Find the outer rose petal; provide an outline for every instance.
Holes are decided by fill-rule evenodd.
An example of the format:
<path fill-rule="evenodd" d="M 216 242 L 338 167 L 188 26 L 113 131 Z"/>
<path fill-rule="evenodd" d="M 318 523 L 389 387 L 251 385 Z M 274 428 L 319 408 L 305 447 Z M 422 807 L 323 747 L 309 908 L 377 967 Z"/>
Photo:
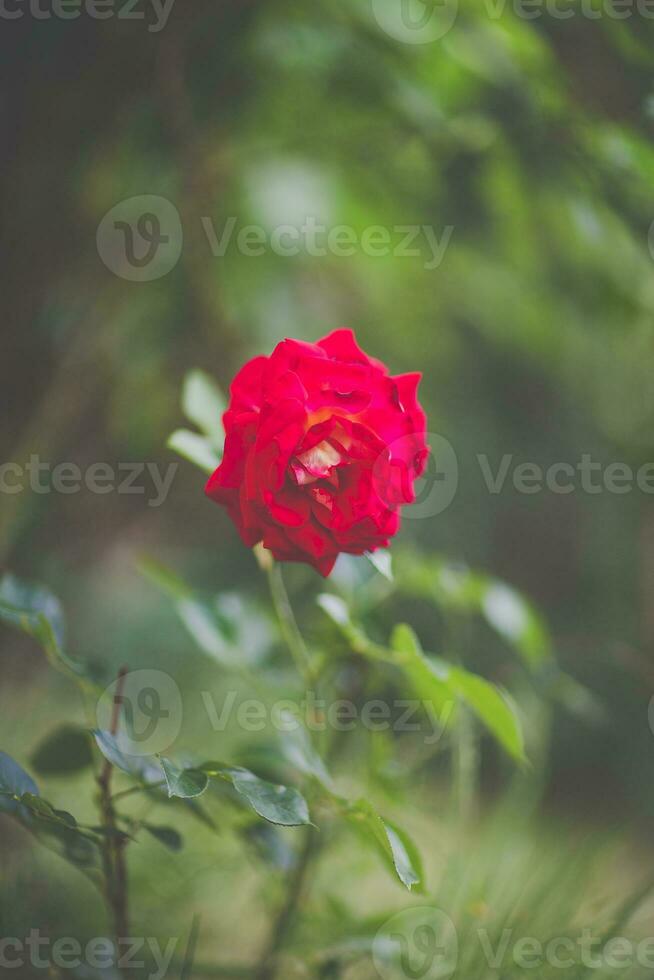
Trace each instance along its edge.
<path fill-rule="evenodd" d="M 352 331 L 341 328 L 314 344 L 284 339 L 268 358 L 259 356 L 245 365 L 232 382 L 230 405 L 223 418 L 226 434 L 224 460 L 207 483 L 206 494 L 225 507 L 247 545 L 261 542 L 279 561 L 300 561 L 310 564 L 325 576 L 329 574 L 339 553 L 361 554 L 387 545 L 399 528 L 401 507 L 414 499 L 413 481 L 422 473 L 428 451 L 425 442 L 425 417 L 416 397 L 420 374 L 390 375 L 384 364 L 368 356 L 358 345 Z"/>

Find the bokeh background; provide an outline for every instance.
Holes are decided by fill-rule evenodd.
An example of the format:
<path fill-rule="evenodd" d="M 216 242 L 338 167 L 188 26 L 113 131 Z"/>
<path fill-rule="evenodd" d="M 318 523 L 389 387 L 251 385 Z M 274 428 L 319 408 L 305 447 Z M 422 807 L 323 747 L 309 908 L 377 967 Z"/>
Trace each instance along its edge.
<path fill-rule="evenodd" d="M 592 864 L 604 890 L 614 897 L 651 861 L 654 739 L 647 714 L 654 679 L 654 499 L 634 485 L 629 492 L 518 493 L 510 483 L 490 494 L 476 457 L 484 453 L 495 472 L 506 453 L 520 463 L 625 463 L 635 470 L 654 460 L 654 283 L 650 228 L 654 217 L 654 23 L 634 6 L 569 3 L 570 18 L 519 16 L 519 8 L 460 0 L 452 27 L 435 40 L 417 44 L 392 3 L 177 0 L 162 30 L 144 4 L 145 20 L 37 19 L 31 14 L 2 23 L 2 186 L 3 330 L 0 382 L 6 420 L 0 435 L 2 460 L 90 463 L 176 462 L 165 440 L 181 424 L 180 391 L 186 371 L 200 367 L 226 389 L 236 368 L 288 335 L 313 341 L 339 325 L 352 326 L 364 348 L 399 372 L 420 369 L 429 429 L 450 441 L 458 460 L 459 490 L 444 512 L 405 524 L 398 547 L 467 564 L 512 584 L 540 610 L 561 668 L 583 686 L 597 711 L 553 709 L 548 750 L 539 764 L 538 831 L 528 831 L 506 815 L 503 847 L 531 862 L 568 841 L 573 852 L 590 835 L 620 841 L 621 858 Z M 70 646 L 114 674 L 121 664 L 170 671 L 188 699 L 203 686 L 219 694 L 224 681 L 193 644 L 169 603 L 136 569 L 144 553 L 174 568 L 201 590 L 217 592 L 265 617 L 265 585 L 226 517 L 202 496 L 203 474 L 181 461 L 165 504 L 151 508 L 147 494 L 0 494 L 0 558 L 5 569 L 55 590 L 67 611 Z M 247 962 L 263 936 L 261 902 L 276 885 L 244 859 L 239 841 L 202 830 L 202 854 L 170 858 L 142 843 L 134 860 L 135 917 L 156 935 L 186 935 L 193 909 L 202 912 L 202 956 Z M 0 847 L 2 928 L 20 936 L 39 923 L 55 935 L 98 934 L 105 914 L 85 881 L 4 819 Z M 441 262 L 431 269 L 424 237 L 417 238 L 418 255 L 313 255 L 244 254 L 233 240 L 223 255 L 212 255 L 206 222 L 220 235 L 228 219 L 272 231 L 312 216 L 327 227 L 371 228 L 419 225 L 449 236 Z M 48 668 L 32 642 L 2 629 L 1 746 L 24 763 L 55 720 L 80 715 L 74 691 Z M 178 211 L 184 236 L 178 263 L 153 281 L 131 281 L 111 270 L 95 240 L 102 217 L 119 203 L 141 194 L 163 197 Z M 439 786 L 447 781 L 432 759 L 403 805 L 437 875 L 450 833 L 440 830 Z M 356 867 L 358 914 L 405 901 L 362 860 Z M 433 651 L 442 643 L 441 621 L 418 600 L 395 598 L 388 620 L 410 619 Z M 477 630 L 465 653 L 470 666 L 499 680 L 508 670 L 491 636 Z M 345 843 L 325 882 L 330 922 L 348 920 L 339 885 L 354 860 Z M 288 577 L 311 635 L 313 572 L 294 568 Z M 484 770 L 485 812 L 507 781 L 503 766 L 492 756 Z M 83 780 L 49 786 L 50 796 L 90 807 Z M 188 748 L 202 741 L 201 723 L 190 711 L 181 739 Z"/>

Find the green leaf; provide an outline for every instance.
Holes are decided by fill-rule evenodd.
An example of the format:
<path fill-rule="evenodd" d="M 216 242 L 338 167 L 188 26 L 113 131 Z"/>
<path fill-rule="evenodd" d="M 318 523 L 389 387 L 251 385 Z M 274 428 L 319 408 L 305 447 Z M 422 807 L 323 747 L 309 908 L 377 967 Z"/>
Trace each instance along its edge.
<path fill-rule="evenodd" d="M 89 766 L 92 762 L 93 756 L 89 739 L 89 732 L 75 725 L 62 725 L 47 736 L 38 746 L 31 756 L 32 766 L 37 773 L 51 775 L 66 774 L 78 771 Z"/>
<path fill-rule="evenodd" d="M 314 777 L 322 786 L 331 792 L 333 786 L 331 778 L 324 762 L 313 746 L 306 729 L 297 721 L 296 725 L 285 730 L 281 738 L 282 753 L 290 765 L 303 774 Z M 281 716 L 283 723 L 295 717 L 290 712 L 282 712 Z"/>
<path fill-rule="evenodd" d="M 408 890 L 422 883 L 423 877 L 422 865 L 417 850 L 404 831 L 382 818 L 367 800 L 360 800 L 348 806 L 347 815 L 350 822 L 367 840 L 372 841 L 382 856 L 387 866 L 400 880 Z"/>
<path fill-rule="evenodd" d="M 6 574 L 0 582 L 0 621 L 20 630 L 35 639 L 42 647 L 52 666 L 72 676 L 79 681 L 92 681 L 88 666 L 73 659 L 63 650 L 64 634 L 64 624 L 62 608 L 58 599 L 45 588 L 20 582 L 13 575 Z"/>
<path fill-rule="evenodd" d="M 99 852 L 96 837 L 78 827 L 75 819 L 70 813 L 55 808 L 40 796 L 35 781 L 6 753 L 0 752 L 0 811 L 15 817 L 42 842 L 80 869 L 86 871 L 99 865 Z"/>
<path fill-rule="evenodd" d="M 341 628 L 352 626 L 350 614 L 346 602 L 341 598 L 330 593 L 322 593 L 316 599 L 317 603 L 324 612 Z"/>
<path fill-rule="evenodd" d="M 390 551 L 383 549 L 372 552 L 366 552 L 365 556 L 379 573 L 389 581 L 393 581 L 392 561 Z"/>
<path fill-rule="evenodd" d="M 56 809 L 47 801 L 38 795 L 28 792 L 21 794 L 20 800 L 23 805 L 35 816 L 44 821 L 62 826 L 71 829 L 77 829 L 77 822 L 73 816 L 66 811 Z"/>
<path fill-rule="evenodd" d="M 169 437 L 165 446 L 209 474 L 213 473 L 220 464 L 221 456 L 207 437 L 186 429 L 177 429 Z"/>
<path fill-rule="evenodd" d="M 93 730 L 92 734 L 101 753 L 112 765 L 129 775 L 137 778 L 147 784 L 159 783 L 163 778 L 160 764 L 156 757 L 149 755 L 137 756 L 126 753 L 121 749 L 119 736 L 115 736 L 105 730 Z"/>
<path fill-rule="evenodd" d="M 296 826 L 310 824 L 309 810 L 305 799 L 296 789 L 270 783 L 259 778 L 247 769 L 235 768 L 228 771 L 235 790 L 245 797 L 257 814 L 271 823 L 283 826 Z"/>
<path fill-rule="evenodd" d="M 200 766 L 200 770 L 210 776 L 220 778 L 230 782 L 236 791 L 245 798 L 259 816 L 274 824 L 284 826 L 296 826 L 310 824 L 309 810 L 305 799 L 296 789 L 271 783 L 259 778 L 249 770 L 241 767 L 230 767 L 218 762 L 208 762 Z"/>
<path fill-rule="evenodd" d="M 448 682 L 447 671 L 440 670 L 424 653 L 418 637 L 408 624 L 397 624 L 391 635 L 391 649 L 395 655 L 393 661 L 404 670 L 418 696 L 426 705 L 430 706 L 435 717 L 442 723 L 447 723 L 455 698 Z"/>
<path fill-rule="evenodd" d="M 193 799 L 201 795 L 206 791 L 209 779 L 207 774 L 198 769 L 190 768 L 180 769 L 167 759 L 160 756 L 160 761 L 164 774 L 169 797 L 179 797 L 183 799 Z"/>
<path fill-rule="evenodd" d="M 222 416 L 226 407 L 225 399 L 222 393 L 212 378 L 201 370 L 196 369 L 188 373 L 184 382 L 182 394 L 182 408 L 186 417 L 198 427 L 209 438 L 216 448 L 220 448 L 224 437 L 224 431 L 222 425 Z"/>
<path fill-rule="evenodd" d="M 484 590 L 481 605 L 482 612 L 487 621 L 523 658 L 530 667 L 534 668 L 551 658 L 552 654 L 548 632 L 540 617 L 529 603 L 514 589 L 499 581 L 489 581 Z"/>
<path fill-rule="evenodd" d="M 479 676 L 459 668 L 448 666 L 448 678 L 451 689 L 462 698 L 488 730 L 511 756 L 517 761 L 522 763 L 526 761 L 524 750 L 524 740 L 521 725 L 514 703 L 507 693 Z"/>
<path fill-rule="evenodd" d="M 173 851 L 178 851 L 182 849 L 183 845 L 183 839 L 179 832 L 173 828 L 165 826 L 157 826 L 149 824 L 144 824 L 145 829 L 156 839 L 166 847 Z"/>
<path fill-rule="evenodd" d="M 223 666 L 235 666 L 238 662 L 238 658 L 223 635 L 222 626 L 217 615 L 208 604 L 197 598 L 189 586 L 173 572 L 161 564 L 149 558 L 141 558 L 138 566 L 141 573 L 158 588 L 173 599 L 176 612 L 201 651 L 209 656 Z"/>
<path fill-rule="evenodd" d="M 23 819 L 27 814 L 27 810 L 23 809 L 18 801 L 22 795 L 26 793 L 38 796 L 39 792 L 37 785 L 29 774 L 9 755 L 0 751 L 0 812 L 11 814 Z"/>

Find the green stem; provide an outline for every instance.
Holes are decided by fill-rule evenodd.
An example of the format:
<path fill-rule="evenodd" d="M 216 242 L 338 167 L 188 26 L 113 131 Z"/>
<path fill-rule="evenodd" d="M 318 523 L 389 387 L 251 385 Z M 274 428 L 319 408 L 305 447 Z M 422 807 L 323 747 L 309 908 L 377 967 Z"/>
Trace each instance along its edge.
<path fill-rule="evenodd" d="M 313 688 L 315 679 L 309 654 L 296 621 L 283 580 L 280 566 L 273 561 L 267 573 L 272 600 L 279 623 L 282 634 L 299 672 L 309 690 Z"/>
<path fill-rule="evenodd" d="M 467 825 L 475 812 L 477 796 L 478 756 L 478 741 L 475 729 L 475 721 L 466 705 L 459 704 L 454 734 L 454 761 L 455 777 L 456 811 L 458 819 L 463 825 Z"/>

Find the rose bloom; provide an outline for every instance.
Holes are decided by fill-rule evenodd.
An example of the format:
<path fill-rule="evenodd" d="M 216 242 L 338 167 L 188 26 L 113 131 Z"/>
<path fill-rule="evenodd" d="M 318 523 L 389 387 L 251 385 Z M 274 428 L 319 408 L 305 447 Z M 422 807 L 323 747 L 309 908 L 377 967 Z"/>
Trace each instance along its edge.
<path fill-rule="evenodd" d="M 226 435 L 223 461 L 208 481 L 205 492 L 213 500 L 226 507 L 246 546 L 262 542 L 277 560 L 307 562 L 327 577 L 339 553 L 360 554 L 386 546 L 399 529 L 401 506 L 415 500 L 414 481 L 423 473 L 428 452 L 425 442 L 425 416 L 416 398 L 420 373 L 391 376 L 385 365 L 361 351 L 351 329 L 338 329 L 314 344 L 288 339 L 278 344 L 270 357 L 259 356 L 246 363 L 232 382 L 230 403 L 223 419 Z"/>

